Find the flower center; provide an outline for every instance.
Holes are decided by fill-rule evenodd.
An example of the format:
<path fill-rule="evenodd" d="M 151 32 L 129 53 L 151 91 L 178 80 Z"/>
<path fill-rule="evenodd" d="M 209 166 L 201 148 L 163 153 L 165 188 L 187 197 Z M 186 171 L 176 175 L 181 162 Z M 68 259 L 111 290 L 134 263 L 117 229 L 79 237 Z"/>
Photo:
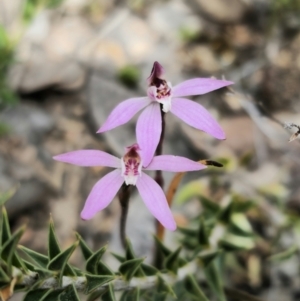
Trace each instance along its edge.
<path fill-rule="evenodd" d="M 121 160 L 122 171 L 122 175 L 124 178 L 126 185 L 136 185 L 139 176 L 141 176 L 142 162 L 141 158 L 139 154 L 139 148 L 137 144 L 135 144 L 132 146 L 127 148 L 127 152 Z"/>
<path fill-rule="evenodd" d="M 150 87 L 148 89 L 147 93 L 150 99 L 158 102 L 162 104 L 163 106 L 162 111 L 166 112 L 170 111 L 171 107 L 171 84 L 165 80 L 158 78 L 154 78 L 152 82 Z"/>

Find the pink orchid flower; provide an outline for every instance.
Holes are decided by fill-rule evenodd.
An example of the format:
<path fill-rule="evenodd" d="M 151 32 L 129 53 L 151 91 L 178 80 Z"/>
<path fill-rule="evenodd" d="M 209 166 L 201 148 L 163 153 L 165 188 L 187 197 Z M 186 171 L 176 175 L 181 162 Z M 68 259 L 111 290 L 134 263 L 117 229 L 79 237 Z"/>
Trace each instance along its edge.
<path fill-rule="evenodd" d="M 94 186 L 87 199 L 81 214 L 82 219 L 87 220 L 92 218 L 98 212 L 107 207 L 116 195 L 123 183 L 136 186 L 145 204 L 153 216 L 166 228 L 172 230 L 176 230 L 176 224 L 168 204 L 164 193 L 160 186 L 149 176 L 142 171 L 145 170 L 160 170 L 176 172 L 195 171 L 206 168 L 206 166 L 183 157 L 168 155 L 163 155 L 154 157 L 150 164 L 145 169 L 143 166 L 143 157 L 138 143 L 126 148 L 126 153 L 121 159 L 99 150 L 82 150 L 74 151 L 58 155 L 53 157 L 55 160 L 80 166 L 103 166 L 116 168 L 114 171 L 110 172 L 98 181 Z"/>
<path fill-rule="evenodd" d="M 160 139 L 162 128 L 162 118 L 160 110 L 160 103 L 162 106 L 162 110 L 166 113 L 170 111 L 172 113 L 194 128 L 204 131 L 218 139 L 225 139 L 225 134 L 217 122 L 203 106 L 193 101 L 180 97 L 184 96 L 201 95 L 232 84 L 233 82 L 208 78 L 197 78 L 185 81 L 173 87 L 170 82 L 166 81 L 164 77 L 164 68 L 157 62 L 155 62 L 152 70 L 147 82 L 148 84 L 147 97 L 130 98 L 117 105 L 108 117 L 97 133 L 101 133 L 112 129 L 128 122 L 136 113 L 145 108 L 138 119 L 136 129 L 137 141 L 144 154 L 144 166 L 148 166 L 154 154 Z"/>

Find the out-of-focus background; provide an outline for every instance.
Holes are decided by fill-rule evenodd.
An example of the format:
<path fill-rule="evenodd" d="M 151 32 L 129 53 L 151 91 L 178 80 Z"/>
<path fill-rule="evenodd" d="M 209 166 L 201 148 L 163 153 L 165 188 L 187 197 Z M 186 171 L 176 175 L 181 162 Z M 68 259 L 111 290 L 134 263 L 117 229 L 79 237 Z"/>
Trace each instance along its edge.
<path fill-rule="evenodd" d="M 64 152 L 80 149 L 101 149 L 121 157 L 124 147 L 134 143 L 134 129 L 136 118 L 127 125 L 100 135 L 95 134 L 114 106 L 126 98 L 145 95 L 146 83 L 154 61 L 159 61 L 165 68 L 168 80 L 174 85 L 185 79 L 196 77 L 222 77 L 235 82 L 232 90 L 224 89 L 192 99 L 202 104 L 215 116 L 227 134 L 226 141 L 219 141 L 186 125 L 173 116 L 167 115 L 167 132 L 164 153 L 187 156 L 192 159 L 212 159 L 225 163 L 221 172 L 213 168 L 190 175 L 185 181 L 192 180 L 192 186 L 184 186 L 174 205 L 173 212 L 179 225 L 184 227 L 200 208 L 196 199 L 183 200 L 188 195 L 204 194 L 222 205 L 233 194 L 253 200 L 257 206 L 248 216 L 258 238 L 252 251 L 240 254 L 240 266 L 229 269 L 227 280 L 231 286 L 238 287 L 259 295 L 265 300 L 280 301 L 300 300 L 299 222 L 300 206 L 300 145 L 298 140 L 287 143 L 293 132 L 283 128 L 284 121 L 300 124 L 300 2 L 296 0 L 138 0 L 134 1 L 104 0 L 0 0 L 0 193 L 15 189 L 15 194 L 6 205 L 12 226 L 27 224 L 27 229 L 21 243 L 38 251 L 45 251 L 49 214 L 52 214 L 61 244 L 66 248 L 74 239 L 74 231 L 78 231 L 94 250 L 108 242 L 111 250 L 122 253 L 118 237 L 119 203 L 115 201 L 90 221 L 81 222 L 79 215 L 89 191 L 97 180 L 108 171 L 104 168 L 81 168 L 53 161 L 52 156 Z M 153 220 L 138 196 L 134 193 L 130 208 L 128 234 L 138 255 L 142 256 L 151 254 L 154 229 Z M 287 260 L 276 262 L 267 260 L 275 252 L 290 250 Z M 176 235 L 166 234 L 171 246 L 176 246 Z M 166 184 L 170 183 L 171 175 L 166 173 Z M 20 296 L 16 295 L 13 300 L 19 300 Z"/>

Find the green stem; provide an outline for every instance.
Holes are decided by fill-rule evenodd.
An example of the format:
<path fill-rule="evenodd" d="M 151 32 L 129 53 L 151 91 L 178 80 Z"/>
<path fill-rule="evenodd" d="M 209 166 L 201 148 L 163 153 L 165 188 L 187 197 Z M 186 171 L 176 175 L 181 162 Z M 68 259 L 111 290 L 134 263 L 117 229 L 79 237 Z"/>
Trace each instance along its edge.
<path fill-rule="evenodd" d="M 156 150 L 155 156 L 158 156 L 162 154 L 164 137 L 165 135 L 165 114 L 162 110 L 162 105 L 160 105 L 161 107 L 162 128 L 162 130 L 159 143 Z M 156 245 L 155 244 L 154 255 L 154 259 L 153 263 L 156 268 L 161 269 L 162 267 L 162 255 Z M 155 180 L 162 189 L 163 189 L 164 183 L 163 174 L 162 176 L 162 171 L 158 170 L 155 175 Z M 158 221 L 156 221 L 156 234 L 158 238 L 161 231 L 160 228 L 162 227 Z"/>
<path fill-rule="evenodd" d="M 131 192 L 131 186 L 124 183 L 122 186 L 118 195 L 121 207 L 120 226 L 120 238 L 122 245 L 124 248 L 125 250 L 126 244 L 126 225 L 128 213 L 130 196 Z"/>
<path fill-rule="evenodd" d="M 162 110 L 162 104 L 161 106 L 161 111 L 162 125 L 162 129 L 159 143 L 156 150 L 155 155 L 156 156 L 162 155 L 163 145 L 165 133 L 165 114 Z M 155 180 L 162 189 L 163 189 L 164 184 L 164 180 L 162 175 L 162 171 L 161 170 L 157 170 L 155 174 Z"/>

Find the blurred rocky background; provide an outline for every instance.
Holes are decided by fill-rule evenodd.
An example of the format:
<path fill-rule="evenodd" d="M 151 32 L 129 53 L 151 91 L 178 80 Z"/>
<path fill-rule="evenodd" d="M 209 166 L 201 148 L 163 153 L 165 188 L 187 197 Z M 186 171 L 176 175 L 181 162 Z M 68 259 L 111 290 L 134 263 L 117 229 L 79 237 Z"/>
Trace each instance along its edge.
<path fill-rule="evenodd" d="M 117 200 L 90 221 L 81 221 L 79 215 L 89 191 L 97 180 L 108 171 L 104 168 L 81 168 L 53 161 L 52 156 L 64 152 L 80 149 L 102 149 L 118 156 L 122 155 L 124 148 L 135 141 L 134 130 L 136 118 L 125 126 L 100 135 L 95 133 L 114 106 L 124 99 L 145 94 L 147 78 L 156 59 L 166 68 L 168 78 L 174 85 L 185 79 L 195 77 L 222 77 L 235 82 L 233 89 L 223 89 L 194 99 L 206 107 L 218 120 L 227 134 L 226 141 L 218 141 L 184 124 L 174 117 L 167 115 L 167 128 L 165 153 L 183 155 L 196 160 L 208 158 L 225 163 L 223 169 L 210 168 L 186 178 L 185 182 L 193 180 L 199 193 L 212 197 L 216 202 L 223 203 L 233 194 L 252 199 L 256 205 L 249 217 L 259 239 L 254 251 L 241 254 L 238 269 L 234 265 L 226 277 L 231 286 L 239 287 L 270 301 L 285 301 L 300 300 L 299 216 L 300 212 L 300 145 L 298 140 L 287 143 L 292 133 L 283 128 L 284 121 L 300 124 L 300 0 L 123 0 L 0 0 L 0 192 L 16 191 L 7 205 L 12 227 L 28 224 L 22 243 L 38 251 L 45 251 L 48 219 L 51 212 L 62 245 L 66 247 L 74 240 L 74 231 L 78 231 L 95 249 L 109 242 L 111 251 L 122 252 L 118 237 L 118 221 L 120 210 Z M 138 196 L 134 194 L 131 203 L 128 228 L 128 234 L 138 255 L 151 255 L 154 229 L 153 220 Z M 179 226 L 186 226 L 194 210 L 202 210 L 194 199 L 175 203 L 173 210 Z M 278 262 L 268 261 L 269 257 L 277 251 L 284 251 L 295 245 L 296 250 L 286 260 Z M 176 245 L 176 234 L 166 233 L 170 244 Z M 170 183 L 171 175 L 166 173 L 166 184 Z M 12 300 L 21 300 L 17 294 Z"/>

